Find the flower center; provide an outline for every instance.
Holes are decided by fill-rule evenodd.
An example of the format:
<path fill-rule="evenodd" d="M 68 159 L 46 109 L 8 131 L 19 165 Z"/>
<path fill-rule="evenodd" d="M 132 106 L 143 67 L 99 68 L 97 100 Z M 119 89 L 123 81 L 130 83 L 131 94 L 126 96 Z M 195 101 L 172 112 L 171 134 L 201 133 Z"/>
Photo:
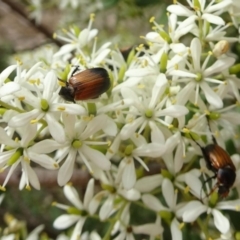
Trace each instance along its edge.
<path fill-rule="evenodd" d="M 79 140 L 74 140 L 72 143 L 72 147 L 76 149 L 78 149 L 82 146 L 82 142 Z"/>
<path fill-rule="evenodd" d="M 153 111 L 151 109 L 147 109 L 145 112 L 145 116 L 148 118 L 151 118 L 153 115 Z"/>
<path fill-rule="evenodd" d="M 124 154 L 125 152 L 125 156 L 130 156 L 132 153 L 133 149 L 133 145 L 132 144 L 128 144 L 130 145 L 126 146 L 125 150 Z"/>
<path fill-rule="evenodd" d="M 49 107 L 48 101 L 45 99 L 41 99 L 41 109 L 46 112 L 48 111 Z"/>
<path fill-rule="evenodd" d="M 198 82 L 200 82 L 202 79 L 202 74 L 200 73 L 196 73 L 197 77 L 194 79 Z"/>

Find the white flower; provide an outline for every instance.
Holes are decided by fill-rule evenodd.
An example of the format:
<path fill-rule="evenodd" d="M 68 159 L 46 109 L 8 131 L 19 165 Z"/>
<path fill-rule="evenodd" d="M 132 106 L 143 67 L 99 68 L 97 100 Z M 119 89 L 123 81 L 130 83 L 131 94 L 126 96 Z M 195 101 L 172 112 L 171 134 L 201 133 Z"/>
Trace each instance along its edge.
<path fill-rule="evenodd" d="M 29 127 L 27 125 L 23 128 L 18 130 L 17 132 L 21 138 L 21 140 L 16 139 L 16 141 L 12 140 L 12 138 L 8 136 L 4 130 L 0 127 L 0 142 L 7 147 L 11 147 L 11 150 L 0 152 L 0 167 L 2 171 L 8 168 L 10 168 L 8 172 L 7 176 L 1 187 L 4 190 L 7 183 L 10 177 L 19 164 L 21 165 L 22 171 L 22 175 L 20 183 L 20 190 L 25 186 L 30 190 L 30 184 L 35 188 L 39 190 L 40 188 L 40 184 L 38 178 L 36 174 L 30 165 L 31 161 L 45 168 L 50 169 L 57 169 L 58 165 L 52 158 L 47 155 L 35 152 L 30 146 L 32 141 L 36 135 L 36 126 L 33 125 Z"/>
<path fill-rule="evenodd" d="M 174 192 L 173 184 L 171 183 L 169 179 L 163 179 L 162 186 L 162 192 L 167 205 L 168 205 L 168 208 L 162 205 L 158 198 L 150 194 L 145 194 L 141 197 L 144 203 L 147 207 L 160 214 L 166 221 L 171 220 L 171 224 L 170 228 L 171 228 L 172 239 L 176 239 L 181 240 L 182 238 L 182 233 L 180 230 L 180 224 L 176 217 L 171 218 L 171 213 L 175 214 L 176 213 L 178 208 L 177 203 L 177 192 Z M 168 212 L 170 214 L 165 214 L 164 212 Z"/>
<path fill-rule="evenodd" d="M 194 200 L 187 203 L 182 208 L 177 211 L 177 215 L 182 218 L 184 222 L 194 222 L 201 214 L 205 212 L 208 214 L 212 214 L 214 224 L 218 230 L 219 231 L 224 234 L 228 232 L 230 228 L 230 224 L 228 218 L 222 214 L 223 213 L 219 210 L 233 210 L 238 211 L 240 205 L 240 201 L 239 199 L 230 201 L 222 201 L 218 203 L 214 203 L 216 205 L 210 204 L 211 198 L 210 199 L 206 198 L 204 193 L 203 198 L 204 202 L 201 202 L 197 200 Z M 199 179 L 199 175 L 193 174 L 193 172 L 189 172 L 186 176 L 186 182 L 190 188 L 191 193 L 195 195 L 198 198 L 200 198 L 201 188 L 202 190 L 202 184 Z"/>
<path fill-rule="evenodd" d="M 223 84 L 223 82 L 215 79 L 212 75 L 223 71 L 233 65 L 235 59 L 230 57 L 226 57 L 217 59 L 216 62 L 209 67 L 207 67 L 210 55 L 209 55 L 201 65 L 201 59 L 202 49 L 201 44 L 198 38 L 194 38 L 191 43 L 190 49 L 191 51 L 191 56 L 192 62 L 187 63 L 188 69 L 184 69 L 174 70 L 170 71 L 169 74 L 177 77 L 176 82 L 181 82 L 185 83 L 185 84 L 181 91 L 177 95 L 177 104 L 186 104 L 192 94 L 195 93 L 195 99 L 194 104 L 197 104 L 200 92 L 200 88 L 205 96 L 208 103 L 212 105 L 216 108 L 221 108 L 223 105 L 222 99 L 215 93 L 210 84 L 214 83 L 217 84 Z"/>
<path fill-rule="evenodd" d="M 58 122 L 59 117 L 59 113 L 64 112 L 70 114 L 77 114 L 81 115 L 85 114 L 85 110 L 82 106 L 74 104 L 68 104 L 58 103 L 57 100 L 59 97 L 57 91 L 56 93 L 57 79 L 55 73 L 51 70 L 46 76 L 43 83 L 44 85 L 43 92 L 36 96 L 26 89 L 18 92 L 16 94 L 19 98 L 23 98 L 25 103 L 29 104 L 29 105 L 34 107 L 34 109 L 28 112 L 21 113 L 18 115 L 13 117 L 9 122 L 9 126 L 14 127 L 21 127 L 27 125 L 38 123 L 43 117 L 48 124 L 49 131 L 54 138 L 59 142 L 65 142 L 65 136 L 64 131 L 62 125 Z"/>
<path fill-rule="evenodd" d="M 68 214 L 64 214 L 60 216 L 54 221 L 53 226 L 58 229 L 65 229 L 73 225 L 73 224 L 77 224 L 75 226 L 72 234 L 70 240 L 74 240 L 81 237 L 82 228 L 88 216 L 90 210 L 89 205 L 94 193 L 94 179 L 91 179 L 88 183 L 84 197 L 83 202 L 81 201 L 77 192 L 73 186 L 67 185 L 64 186 L 64 194 L 69 201 L 73 204 L 73 207 L 61 204 L 55 203 L 53 204 L 56 206 L 64 210 L 69 211 L 69 213 Z"/>
<path fill-rule="evenodd" d="M 64 135 L 65 142 L 60 145 L 61 149 L 57 154 L 56 158 L 58 159 L 58 163 L 65 159 L 62 165 L 59 170 L 58 177 L 58 182 L 61 186 L 67 183 L 71 177 L 73 172 L 74 167 L 76 160 L 81 162 L 85 164 L 91 173 L 93 171 L 89 162 L 93 162 L 95 165 L 104 170 L 109 170 L 111 164 L 108 158 L 101 152 L 90 147 L 92 145 L 106 145 L 106 142 L 96 141 L 91 140 L 91 137 L 100 130 L 105 128 L 108 123 L 106 115 L 99 115 L 94 118 L 88 122 L 83 120 L 77 120 L 75 116 L 71 115 L 63 115 L 64 129 L 65 130 Z M 60 149 L 57 145 L 55 149 Z"/>
<path fill-rule="evenodd" d="M 160 235 L 163 231 L 163 229 L 160 222 L 160 220 L 157 216 L 155 223 L 144 224 L 142 225 L 133 226 L 129 224 L 130 220 L 130 215 L 129 210 L 130 204 L 127 204 L 124 209 L 120 217 L 119 221 L 117 221 L 112 232 L 112 236 L 117 235 L 116 237 L 113 237 L 113 240 L 130 240 L 128 239 L 134 240 L 134 234 L 142 234 L 149 235 L 150 239 L 154 239 Z"/>
<path fill-rule="evenodd" d="M 177 118 L 181 116 L 185 115 L 189 112 L 185 106 L 175 105 L 169 106 L 164 109 L 164 106 L 167 98 L 162 96 L 167 86 L 167 80 L 165 74 L 159 74 L 154 85 L 151 90 L 151 94 L 144 91 L 140 97 L 134 91 L 129 88 L 124 88 L 121 90 L 124 99 L 133 99 L 133 104 L 128 111 L 127 120 L 130 123 L 125 124 L 121 131 L 121 137 L 123 140 L 127 139 L 134 133 L 138 130 L 139 135 L 148 124 L 152 129 L 159 122 L 169 127 L 169 123 L 166 123 L 161 117 L 167 116 L 171 116 Z M 158 100 L 163 97 L 162 101 Z"/>
<path fill-rule="evenodd" d="M 213 24 L 222 25 L 225 23 L 222 18 L 218 16 L 222 13 L 227 11 L 228 10 L 228 6 L 231 4 L 231 0 L 225 0 L 219 3 L 214 4 L 214 2 L 210 2 L 206 7 L 206 1 L 204 0 L 200 0 L 198 1 L 199 5 L 194 3 L 196 3 L 195 1 L 187 0 L 187 2 L 192 10 L 178 2 L 177 3 L 176 5 L 171 5 L 166 9 L 170 12 L 175 14 L 179 16 L 191 17 L 194 16 L 196 21 L 199 18 Z"/>

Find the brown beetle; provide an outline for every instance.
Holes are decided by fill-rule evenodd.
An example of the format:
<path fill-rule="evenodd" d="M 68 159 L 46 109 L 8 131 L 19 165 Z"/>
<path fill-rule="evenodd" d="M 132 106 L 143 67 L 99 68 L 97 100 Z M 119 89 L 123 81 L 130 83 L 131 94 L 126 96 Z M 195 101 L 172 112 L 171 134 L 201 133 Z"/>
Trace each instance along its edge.
<path fill-rule="evenodd" d="M 204 184 L 212 179 L 217 178 L 217 182 L 211 191 L 208 195 L 208 196 L 212 194 L 213 191 L 218 188 L 218 194 L 222 197 L 227 197 L 229 193 L 229 189 L 231 188 L 235 181 L 236 177 L 236 169 L 230 157 L 226 151 L 218 145 L 216 140 L 214 136 L 212 134 L 212 137 L 213 143 L 203 147 L 193 139 L 193 138 L 190 133 L 190 135 L 192 139 L 200 148 L 202 152 L 204 158 L 206 162 L 208 168 L 212 171 L 213 171 L 214 175 L 206 180 Z"/>
<path fill-rule="evenodd" d="M 107 71 L 103 68 L 97 68 L 87 69 L 81 72 L 77 73 L 76 73 L 79 69 L 78 65 L 74 70 L 68 82 L 66 82 L 66 86 L 62 87 L 59 92 L 59 95 L 63 97 L 65 100 L 75 102 L 75 100 L 84 100 L 93 99 L 98 97 L 109 89 L 110 85 L 110 79 Z"/>

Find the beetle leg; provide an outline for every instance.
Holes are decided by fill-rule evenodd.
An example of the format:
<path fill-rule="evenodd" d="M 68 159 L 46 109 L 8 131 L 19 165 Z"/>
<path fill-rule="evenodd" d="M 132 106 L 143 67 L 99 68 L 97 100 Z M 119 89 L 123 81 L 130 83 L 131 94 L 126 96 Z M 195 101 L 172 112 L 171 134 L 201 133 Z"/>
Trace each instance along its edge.
<path fill-rule="evenodd" d="M 201 197 L 201 202 L 203 200 L 202 196 L 202 192 L 204 187 L 205 184 L 206 186 L 206 183 L 215 178 L 216 178 L 217 174 L 213 175 L 215 176 L 210 177 L 204 181 L 202 186 L 200 195 Z M 214 187 L 214 189 L 213 187 L 209 194 L 208 193 L 206 197 L 209 197 L 215 190 L 218 186 L 218 183 L 217 182 L 215 186 Z"/>
<path fill-rule="evenodd" d="M 218 144 L 214 135 L 211 130 L 209 118 L 207 117 L 208 126 L 211 133 L 213 143 L 217 145 L 218 145 Z"/>
<path fill-rule="evenodd" d="M 189 134 L 192 140 L 199 146 L 202 151 L 204 151 L 204 147 L 203 147 L 192 137 L 191 133 Z"/>

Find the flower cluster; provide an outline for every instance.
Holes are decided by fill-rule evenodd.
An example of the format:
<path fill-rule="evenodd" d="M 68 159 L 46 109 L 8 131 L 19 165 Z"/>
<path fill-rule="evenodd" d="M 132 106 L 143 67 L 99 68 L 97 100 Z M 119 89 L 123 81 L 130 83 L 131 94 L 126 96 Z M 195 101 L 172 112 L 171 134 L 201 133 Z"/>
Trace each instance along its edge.
<path fill-rule="evenodd" d="M 182 230 L 186 224 L 197 220 L 198 233 L 204 239 L 209 239 L 214 237 L 230 239 L 234 232 L 230 216 L 222 210 L 239 210 L 240 202 L 238 184 L 240 180 L 240 158 L 238 154 L 234 154 L 231 159 L 234 165 L 226 165 L 236 172 L 236 180 L 229 194 L 229 201 L 218 198 L 216 190 L 226 183 L 221 183 L 206 158 L 199 160 L 197 155 L 201 156 L 205 145 L 212 143 L 226 149 L 225 143 L 229 140 L 238 148 L 238 143 L 233 140 L 240 120 L 238 111 L 240 80 L 237 76 L 240 67 L 236 62 L 237 56 L 230 52 L 230 44 L 239 41 L 239 37 L 229 37 L 226 30 L 233 25 L 224 22 L 222 14 L 229 14 L 233 20 L 235 28 L 240 26 L 234 6 L 239 7 L 238 1 L 224 0 L 218 3 L 201 0 L 197 1 L 187 0 L 189 7 L 178 3 L 168 6 L 168 30 L 151 18 L 150 22 L 154 25 L 153 30 L 142 37 L 147 43 L 131 49 L 125 58 L 120 50 L 112 48 L 109 42 L 99 47 L 97 41 L 98 30 L 92 28 L 94 16 L 92 14 L 88 28 L 81 30 L 75 27 L 54 36 L 67 43 L 43 62 L 37 61 L 28 71 L 19 59 L 0 74 L 0 101 L 3 127 L 0 128 L 0 140 L 1 144 L 0 163 L 1 171 L 8 171 L 7 177 L 0 187 L 4 191 L 12 174 L 19 168 L 22 172 L 19 188 L 40 188 L 40 183 L 34 168 L 39 165 L 44 168 L 58 171 L 58 184 L 64 187 L 64 193 L 73 206 L 69 206 L 54 202 L 54 205 L 68 212 L 55 220 L 54 228 L 63 229 L 75 225 L 70 239 L 112 239 L 116 240 L 133 239 L 140 233 L 149 239 L 164 238 L 168 233 L 164 228 L 169 227 L 172 239 L 183 239 Z M 107 70 L 111 84 L 108 90 L 97 98 L 84 100 L 75 98 L 76 103 L 66 101 L 58 94 L 63 83 L 82 71 L 100 67 Z M 77 191 L 68 183 L 76 167 L 86 168 L 92 176 L 88 183 L 83 201 L 79 197 Z M 92 232 L 83 232 L 83 227 L 87 219 L 97 219 L 109 223 L 107 230 L 101 237 L 93 226 Z M 131 210 L 135 206 L 140 207 L 145 215 L 151 212 L 152 218 L 139 217 L 135 220 Z M 95 193 L 94 188 L 97 184 L 96 179 L 101 186 L 101 191 Z M 96 91 L 82 87 L 84 91 Z M 76 65 L 81 70 L 76 73 Z M 16 77 L 11 78 L 13 71 Z"/>

